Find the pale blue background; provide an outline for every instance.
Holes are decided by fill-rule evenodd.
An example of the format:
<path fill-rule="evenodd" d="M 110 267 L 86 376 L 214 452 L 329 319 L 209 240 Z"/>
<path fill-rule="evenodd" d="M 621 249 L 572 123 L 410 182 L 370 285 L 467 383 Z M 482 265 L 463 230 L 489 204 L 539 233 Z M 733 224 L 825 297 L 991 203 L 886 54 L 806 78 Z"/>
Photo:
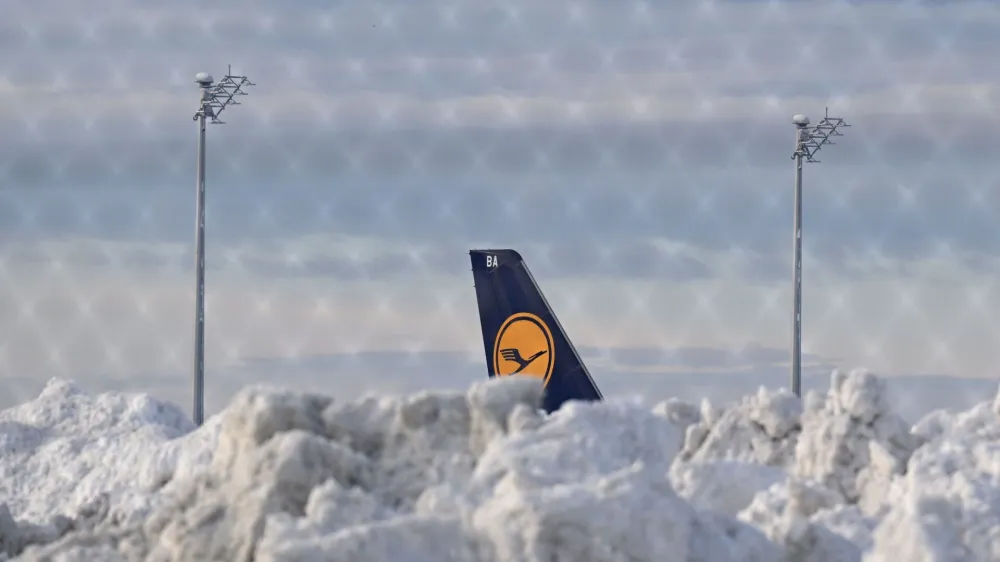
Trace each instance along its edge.
<path fill-rule="evenodd" d="M 808 372 L 824 375 L 834 366 L 921 377 L 900 385 L 902 398 L 926 407 L 986 399 L 995 391 L 998 228 L 997 128 L 1000 8 L 988 2 L 460 2 L 216 2 L 199 12 L 198 2 L 7 2 L 0 32 L 0 309 L 0 406 L 27 399 L 51 376 L 72 376 L 90 387 L 149 390 L 187 405 L 191 341 L 196 71 L 248 73 L 258 86 L 209 131 L 209 408 L 218 408 L 238 386 L 254 379 L 308 386 L 348 396 L 367 391 L 460 388 L 485 375 L 467 249 L 508 245 L 524 254 L 574 341 L 587 350 L 592 373 L 608 395 L 716 397 L 786 382 L 789 329 L 793 113 L 821 117 L 825 106 L 854 125 L 806 171 L 804 340 Z M 942 391 L 954 377 L 978 379 L 969 391 Z"/>

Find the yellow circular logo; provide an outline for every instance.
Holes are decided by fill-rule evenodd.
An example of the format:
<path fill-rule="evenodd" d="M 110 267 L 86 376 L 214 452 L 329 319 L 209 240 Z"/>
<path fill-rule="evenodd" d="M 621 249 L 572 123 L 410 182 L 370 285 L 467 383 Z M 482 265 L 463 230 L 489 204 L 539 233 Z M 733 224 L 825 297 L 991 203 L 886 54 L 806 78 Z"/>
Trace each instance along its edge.
<path fill-rule="evenodd" d="M 496 376 L 526 375 L 543 379 L 543 385 L 547 387 L 554 368 L 554 342 L 549 328 L 538 316 L 528 313 L 517 313 L 507 318 L 500 328 L 496 337 L 493 353 L 493 368 Z"/>

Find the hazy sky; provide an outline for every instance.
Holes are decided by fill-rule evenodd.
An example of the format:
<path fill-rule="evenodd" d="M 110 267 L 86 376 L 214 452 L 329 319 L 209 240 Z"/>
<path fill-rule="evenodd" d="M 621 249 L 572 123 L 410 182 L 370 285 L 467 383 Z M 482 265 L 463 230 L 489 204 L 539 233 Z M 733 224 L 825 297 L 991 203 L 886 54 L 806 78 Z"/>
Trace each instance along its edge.
<path fill-rule="evenodd" d="M 805 170 L 804 345 L 812 371 L 863 365 L 881 373 L 993 377 L 1000 353 L 994 312 L 1000 305 L 999 167 L 990 163 L 997 150 L 1000 5 L 994 2 L 686 1 L 648 3 L 601 0 L 236 2 L 143 1 L 0 0 L 0 159 L 0 395 L 30 395 L 51 375 L 165 392 L 186 404 L 193 329 L 194 172 L 198 71 L 247 73 L 257 86 L 208 131 L 208 376 L 282 381 L 291 368 L 322 387 L 346 393 L 427 385 L 457 386 L 486 375 L 467 251 L 474 247 L 515 247 L 524 255 L 575 343 L 596 351 L 591 369 L 598 384 L 639 392 L 657 377 L 726 372 L 752 378 L 786 370 L 790 315 L 793 113 L 842 115 L 853 126 Z M 719 363 L 691 350 L 707 350 L 730 358 Z"/>

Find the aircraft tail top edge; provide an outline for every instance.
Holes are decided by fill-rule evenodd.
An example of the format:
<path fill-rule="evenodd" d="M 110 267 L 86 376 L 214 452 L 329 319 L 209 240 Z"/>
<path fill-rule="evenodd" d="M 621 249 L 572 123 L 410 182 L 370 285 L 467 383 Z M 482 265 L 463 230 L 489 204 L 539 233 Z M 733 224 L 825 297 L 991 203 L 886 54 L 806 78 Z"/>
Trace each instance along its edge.
<path fill-rule="evenodd" d="M 550 413 L 569 400 L 599 401 L 603 397 L 520 254 L 512 249 L 470 250 L 470 253 L 488 373 L 489 377 L 519 375 L 533 376 L 543 379 L 545 387 L 544 408 Z"/>

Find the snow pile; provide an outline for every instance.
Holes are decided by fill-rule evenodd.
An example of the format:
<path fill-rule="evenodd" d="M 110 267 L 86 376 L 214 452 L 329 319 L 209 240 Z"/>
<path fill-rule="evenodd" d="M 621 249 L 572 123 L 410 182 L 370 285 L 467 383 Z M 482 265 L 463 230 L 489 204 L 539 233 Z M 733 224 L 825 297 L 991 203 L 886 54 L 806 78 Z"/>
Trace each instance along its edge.
<path fill-rule="evenodd" d="M 369 397 L 345 403 L 323 396 L 257 387 L 242 391 L 224 412 L 195 432 L 176 410 L 145 397 L 113 394 L 89 397 L 62 382 L 52 383 L 37 401 L 0 414 L 3 480 L 0 513 L 0 550 L 27 560 L 284 561 L 338 560 L 379 561 L 642 561 L 646 560 L 807 562 L 1000 561 L 1000 399 L 959 414 L 935 412 L 912 428 L 888 409 L 884 385 L 876 376 L 860 371 L 834 374 L 827 394 L 810 394 L 804 404 L 789 393 L 762 390 L 726 407 L 669 400 L 651 408 L 632 402 L 574 403 L 547 417 L 538 411 L 542 391 L 535 379 L 515 377 L 478 383 L 466 393 L 424 393 L 408 397 Z M 50 521 L 52 511 L 68 515 Z"/>
<path fill-rule="evenodd" d="M 49 383 L 38 398 L 31 403 L 0 412 L 0 501 L 7 502 L 12 510 L 29 519 L 43 519 L 54 510 L 61 512 L 74 511 L 80 506 L 97 498 L 100 493 L 132 479 L 145 483 L 156 476 L 146 471 L 157 467 L 146 464 L 150 443 L 165 442 L 189 432 L 194 428 L 179 410 L 142 395 L 107 394 L 94 397 L 86 395 L 71 383 L 57 380 Z"/>
<path fill-rule="evenodd" d="M 697 511 L 676 495 L 665 476 L 682 442 L 678 428 L 637 403 L 573 404 L 546 418 L 538 412 L 542 389 L 533 378 L 479 383 L 466 394 L 422 394 L 406 399 L 369 399 L 341 404 L 324 397 L 256 388 L 243 391 L 222 416 L 218 447 L 208 469 L 171 483 L 176 491 L 172 501 L 159 503 L 143 522 L 106 521 L 69 534 L 49 546 L 27 551 L 25 559 L 42 559 L 58 553 L 66 559 L 185 560 L 650 560 L 667 551 L 680 560 L 772 561 L 782 555 L 760 532 L 729 517 Z"/>
<path fill-rule="evenodd" d="M 833 553 L 836 560 L 859 560 L 862 552 L 871 546 L 871 534 L 885 506 L 883 492 L 896 477 L 903 473 L 911 454 L 922 442 L 910 432 L 906 422 L 889 410 L 884 382 L 868 372 L 858 371 L 849 374 L 833 372 L 830 388 L 825 397 L 811 392 L 807 397 L 789 478 L 757 495 L 740 517 L 764 530 L 771 539 L 793 551 L 821 551 Z"/>
<path fill-rule="evenodd" d="M 957 415 L 942 411 L 932 413 L 913 428 L 889 409 L 885 383 L 866 371 L 834 372 L 826 396 L 810 392 L 804 406 L 785 391 L 761 391 L 721 410 L 703 403 L 699 421 L 689 426 L 684 449 L 671 469 L 671 480 L 680 494 L 699 508 L 732 514 L 762 530 L 773 542 L 784 547 L 790 559 L 817 561 L 836 560 L 865 561 L 914 560 L 1000 560 L 1000 465 L 1000 399 Z"/>
<path fill-rule="evenodd" d="M 862 517 L 856 507 L 840 504 L 837 494 L 817 484 L 791 479 L 757 495 L 749 506 L 739 514 L 738 518 L 762 529 L 771 540 L 785 548 L 788 560 L 816 562 L 848 562 L 859 561 L 863 550 L 870 544 L 870 523 Z"/>
<path fill-rule="evenodd" d="M 686 499 L 699 508 L 735 516 L 748 506 L 757 494 L 786 479 L 788 469 L 794 465 L 794 455 L 801 427 L 802 410 L 800 401 L 788 391 L 771 391 L 761 388 L 758 392 L 720 409 L 706 400 L 702 402 L 699 416 L 691 423 L 692 415 L 683 418 L 687 424 L 684 445 L 670 471 L 670 478 L 676 490 Z"/>
<path fill-rule="evenodd" d="M 868 372 L 855 372 L 851 376 L 838 372 L 832 376 L 831 386 L 824 401 L 813 393 L 807 397 L 807 408 L 802 420 L 803 430 L 796 449 L 794 474 L 801 478 L 817 481 L 839 494 L 845 502 L 855 504 L 862 500 L 863 489 L 867 487 L 866 504 L 880 504 L 880 499 L 871 499 L 871 494 L 877 494 L 886 486 L 893 475 L 902 473 L 912 453 L 922 443 L 919 438 L 911 434 L 908 423 L 889 409 L 887 392 L 884 382 Z"/>
<path fill-rule="evenodd" d="M 884 562 L 910 560 L 916 562 L 1000 560 L 1000 421 L 1000 394 L 994 404 L 984 403 L 956 416 L 936 411 L 915 427 L 915 432 L 928 442 L 911 455 L 905 476 L 895 478 L 885 494 L 884 513 L 874 536 L 874 549 L 865 562 Z"/>
<path fill-rule="evenodd" d="M 752 502 L 756 494 L 786 480 L 786 473 L 777 468 L 725 460 L 693 463 L 678 462 L 671 468 L 670 479 L 675 489 L 686 499 L 697 507 L 735 516 Z"/>
<path fill-rule="evenodd" d="M 787 467 L 791 462 L 800 429 L 801 403 L 794 395 L 784 390 L 771 393 L 762 387 L 756 395 L 746 397 L 728 408 L 717 409 L 706 400 L 702 404 L 699 421 L 687 427 L 684 448 L 680 456 L 684 461 L 701 462 L 713 460 L 730 460 L 768 466 Z"/>
<path fill-rule="evenodd" d="M 149 493 L 171 478 L 178 469 L 182 475 L 194 471 L 214 447 L 211 424 L 193 432 L 194 426 L 177 407 L 141 394 L 110 393 L 93 396 L 84 393 L 71 382 L 54 378 L 34 401 L 0 412 L 0 558 L 17 554 L 29 545 L 49 542 L 95 517 L 118 520 L 140 519 L 158 497 Z"/>

